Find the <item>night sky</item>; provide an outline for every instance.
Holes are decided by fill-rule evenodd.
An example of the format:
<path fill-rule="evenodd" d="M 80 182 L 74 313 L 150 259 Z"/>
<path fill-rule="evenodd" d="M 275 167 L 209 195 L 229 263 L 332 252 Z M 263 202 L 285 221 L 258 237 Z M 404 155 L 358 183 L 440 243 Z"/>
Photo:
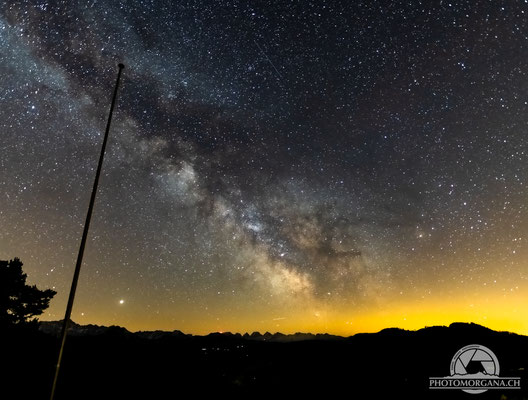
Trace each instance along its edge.
<path fill-rule="evenodd" d="M 21 258 L 30 283 L 59 292 L 41 319 L 54 320 L 63 318 L 119 62 L 125 64 L 72 317 L 76 323 L 117 324 L 132 330 L 178 329 L 188 333 L 266 331 L 351 333 L 374 331 L 391 326 L 413 329 L 458 321 L 475 322 L 496 329 L 528 334 L 528 21 L 527 1 L 257 1 L 5 1 L 0 8 L 0 259 Z"/>

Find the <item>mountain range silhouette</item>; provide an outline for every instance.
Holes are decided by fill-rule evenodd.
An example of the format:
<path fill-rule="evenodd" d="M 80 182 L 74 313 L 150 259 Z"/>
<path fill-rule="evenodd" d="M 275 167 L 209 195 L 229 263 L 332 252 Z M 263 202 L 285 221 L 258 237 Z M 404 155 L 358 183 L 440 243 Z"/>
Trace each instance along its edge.
<path fill-rule="evenodd" d="M 117 326 L 80 325 L 72 322 L 66 345 L 57 392 L 57 399 L 112 399 L 184 398 L 186 393 L 198 398 L 223 396 L 229 398 L 272 398 L 301 397 L 342 398 L 344 393 L 350 398 L 457 399 L 468 395 L 458 390 L 429 390 L 429 377 L 448 375 L 452 357 L 467 344 L 481 344 L 494 352 L 500 363 L 500 376 L 521 376 L 521 390 L 498 389 L 481 394 L 479 398 L 528 398 L 528 392 L 528 337 L 507 332 L 498 332 L 476 324 L 454 323 L 448 326 L 433 326 L 414 331 L 392 328 L 375 333 L 362 333 L 347 337 L 324 334 L 298 333 L 211 333 L 207 335 L 190 335 L 177 330 L 132 332 Z M 43 321 L 38 331 L 6 331 L 4 337 L 5 349 L 1 360 L 10 367 L 4 377 L 7 393 L 15 393 L 20 399 L 39 399 L 48 397 L 59 345 L 60 321 Z"/>

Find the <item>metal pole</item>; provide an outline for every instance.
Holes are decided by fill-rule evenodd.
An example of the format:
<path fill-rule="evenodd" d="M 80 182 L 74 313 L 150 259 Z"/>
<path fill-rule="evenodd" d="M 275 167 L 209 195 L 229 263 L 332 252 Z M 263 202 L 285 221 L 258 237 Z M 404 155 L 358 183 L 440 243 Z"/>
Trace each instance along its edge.
<path fill-rule="evenodd" d="M 78 255 L 74 274 L 68 300 L 65 316 L 63 322 L 61 334 L 61 341 L 51 393 L 50 400 L 54 400 L 58 377 L 69 324 L 79 276 L 85 247 L 90 223 L 99 181 L 100 174 L 102 167 L 107 141 L 118 90 L 121 75 L 124 65 L 120 63 L 112 100 L 107 123 L 99 160 L 94 182 L 89 205 Z"/>

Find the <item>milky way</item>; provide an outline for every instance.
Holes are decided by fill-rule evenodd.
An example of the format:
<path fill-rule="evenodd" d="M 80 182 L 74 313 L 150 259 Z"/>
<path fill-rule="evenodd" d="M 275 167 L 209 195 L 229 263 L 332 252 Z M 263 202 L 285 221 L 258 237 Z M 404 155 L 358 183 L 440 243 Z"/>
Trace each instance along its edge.
<path fill-rule="evenodd" d="M 283 1 L 257 2 L 84 1 L 8 2 L 1 5 L 0 22 L 0 259 L 21 257 L 30 282 L 58 291 L 44 319 L 62 319 L 119 61 L 125 65 L 72 320 L 82 323 L 117 324 L 133 329 L 179 329 L 190 332 L 263 330 L 355 332 L 388 326 L 417 327 L 463 319 L 528 333 L 526 309 L 528 217 L 526 213 L 528 77 L 528 4 L 514 1 L 361 2 Z"/>

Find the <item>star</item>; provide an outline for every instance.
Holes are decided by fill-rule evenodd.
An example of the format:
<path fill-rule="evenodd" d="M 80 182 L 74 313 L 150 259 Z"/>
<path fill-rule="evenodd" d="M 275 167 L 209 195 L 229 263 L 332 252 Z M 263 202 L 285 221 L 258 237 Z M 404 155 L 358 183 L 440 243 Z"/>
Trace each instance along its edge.
<path fill-rule="evenodd" d="M 409 3 L 288 1 L 232 4 L 199 0 L 158 4 L 101 0 L 96 5 L 78 0 L 52 4 L 10 0 L 0 11 L 0 171 L 0 260 L 20 257 L 31 282 L 58 291 L 49 308 L 50 317 L 64 314 L 118 66 L 125 63 L 112 122 L 74 305 L 86 323 L 120 325 L 132 330 L 165 329 L 204 334 L 217 329 L 216 318 L 226 322 L 221 329 L 241 332 L 274 329 L 276 315 L 286 315 L 285 329 L 345 333 L 382 330 L 391 319 L 404 328 L 449 324 L 458 318 L 503 325 L 498 330 L 527 326 L 512 307 L 523 300 L 514 296 L 527 290 L 525 241 L 515 240 L 526 235 L 527 162 L 525 129 L 527 114 L 525 48 L 528 35 L 524 3 L 513 2 L 507 6 L 462 1 L 442 2 L 424 7 Z M 134 306 L 117 317 L 106 305 L 123 305 L 133 299 Z M 505 298 L 503 288 L 520 288 Z M 438 315 L 437 304 L 445 304 L 444 314 Z M 470 298 L 474 307 L 458 307 Z M 484 285 L 498 278 L 501 285 Z M 375 317 L 381 308 L 387 318 Z"/>

